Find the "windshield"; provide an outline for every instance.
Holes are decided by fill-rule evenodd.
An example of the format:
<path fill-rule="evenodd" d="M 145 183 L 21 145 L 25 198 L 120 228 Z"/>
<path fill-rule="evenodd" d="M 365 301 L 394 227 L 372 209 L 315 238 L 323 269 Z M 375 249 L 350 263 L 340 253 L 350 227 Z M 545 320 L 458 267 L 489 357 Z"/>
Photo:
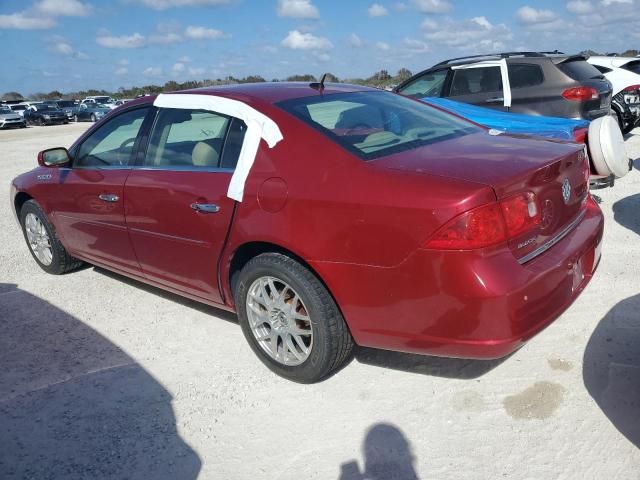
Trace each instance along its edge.
<path fill-rule="evenodd" d="M 44 105 L 37 105 L 33 106 L 38 110 L 36 111 L 44 111 L 53 110 L 56 108 L 50 105 L 42 104 Z"/>
<path fill-rule="evenodd" d="M 57 101 L 58 105 L 62 108 L 66 108 L 75 106 L 75 102 L 73 101 Z"/>
<path fill-rule="evenodd" d="M 480 128 L 468 122 L 417 101 L 387 92 L 369 91 L 306 97 L 277 103 L 279 107 L 292 114 L 324 134 L 329 138 L 364 160 L 369 160 L 480 131 Z"/>

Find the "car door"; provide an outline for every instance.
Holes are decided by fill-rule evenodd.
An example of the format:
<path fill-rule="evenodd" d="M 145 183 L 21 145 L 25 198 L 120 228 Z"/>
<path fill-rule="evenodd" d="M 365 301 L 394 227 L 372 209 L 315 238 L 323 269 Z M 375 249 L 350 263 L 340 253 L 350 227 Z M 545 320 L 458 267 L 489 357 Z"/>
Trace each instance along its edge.
<path fill-rule="evenodd" d="M 232 218 L 235 204 L 226 194 L 242 143 L 246 127 L 242 121 L 207 111 L 168 108 L 158 110 L 151 130 L 146 151 L 141 154 L 136 167 L 129 176 L 125 186 L 126 218 L 132 243 L 143 272 L 148 279 L 173 289 L 218 303 L 223 301 L 218 282 L 218 263 Z"/>
<path fill-rule="evenodd" d="M 124 185 L 131 168 L 131 161 L 137 137 L 149 107 L 139 107 L 119 114 L 103 124 L 71 151 L 72 166 L 60 172 L 60 178 L 57 188 L 53 189 L 56 222 L 65 245 L 71 253 L 93 262 L 130 273 L 142 275 L 133 251 L 126 227 L 124 212 Z"/>
<path fill-rule="evenodd" d="M 511 93 L 506 62 L 500 61 L 485 61 L 472 64 L 452 66 L 452 76 L 449 86 L 448 96 L 453 100 L 499 110 L 509 110 L 511 103 Z"/>

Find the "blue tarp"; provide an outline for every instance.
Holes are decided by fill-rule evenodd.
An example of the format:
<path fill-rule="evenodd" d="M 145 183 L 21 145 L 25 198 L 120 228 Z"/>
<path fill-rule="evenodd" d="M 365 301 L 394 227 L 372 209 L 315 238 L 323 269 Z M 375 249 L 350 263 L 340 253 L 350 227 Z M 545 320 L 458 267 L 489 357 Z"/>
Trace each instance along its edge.
<path fill-rule="evenodd" d="M 496 129 L 506 133 L 532 135 L 568 140 L 574 140 L 574 129 L 590 126 L 587 120 L 577 120 L 564 118 L 526 115 L 495 110 L 474 105 L 458 102 L 444 98 L 424 97 L 421 101 L 451 112 L 492 129 Z"/>

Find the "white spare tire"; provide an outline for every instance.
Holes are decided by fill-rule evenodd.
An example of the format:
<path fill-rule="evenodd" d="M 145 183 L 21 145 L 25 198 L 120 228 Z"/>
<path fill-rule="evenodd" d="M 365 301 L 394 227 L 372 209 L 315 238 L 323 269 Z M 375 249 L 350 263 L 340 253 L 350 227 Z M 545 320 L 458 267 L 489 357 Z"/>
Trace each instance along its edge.
<path fill-rule="evenodd" d="M 612 174 L 619 178 L 625 176 L 629 170 L 629 158 L 626 151 L 622 134 L 617 121 L 611 116 L 604 116 L 591 121 L 588 132 L 588 144 L 591 160 L 596 171 L 600 175 L 608 176 Z"/>

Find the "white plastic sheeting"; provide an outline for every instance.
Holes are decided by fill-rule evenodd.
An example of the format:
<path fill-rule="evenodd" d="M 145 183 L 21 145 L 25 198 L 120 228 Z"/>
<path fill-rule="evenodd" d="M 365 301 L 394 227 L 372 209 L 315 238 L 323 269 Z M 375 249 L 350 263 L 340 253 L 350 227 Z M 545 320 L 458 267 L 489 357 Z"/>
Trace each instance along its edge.
<path fill-rule="evenodd" d="M 278 125 L 271 119 L 243 102 L 209 94 L 159 94 L 153 103 L 155 107 L 166 108 L 207 110 L 240 119 L 247 125 L 243 143 L 235 170 L 232 176 L 227 192 L 227 196 L 237 201 L 242 202 L 245 183 L 255 159 L 261 139 L 265 140 L 269 148 L 273 148 L 283 137 Z"/>

